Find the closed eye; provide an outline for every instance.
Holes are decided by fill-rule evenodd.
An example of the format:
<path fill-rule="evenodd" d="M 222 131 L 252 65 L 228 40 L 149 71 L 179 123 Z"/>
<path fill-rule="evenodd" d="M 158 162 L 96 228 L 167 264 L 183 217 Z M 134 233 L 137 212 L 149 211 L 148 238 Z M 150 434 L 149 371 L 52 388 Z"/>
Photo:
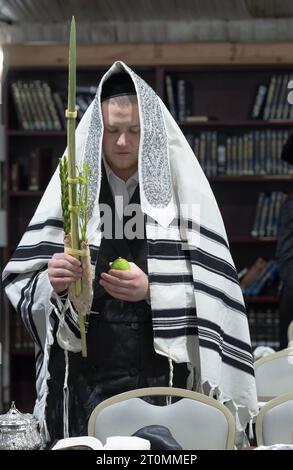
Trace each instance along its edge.
<path fill-rule="evenodd" d="M 138 127 L 134 127 L 136 128 L 131 128 L 130 131 L 130 133 L 136 134 L 140 132 L 140 128 Z"/>

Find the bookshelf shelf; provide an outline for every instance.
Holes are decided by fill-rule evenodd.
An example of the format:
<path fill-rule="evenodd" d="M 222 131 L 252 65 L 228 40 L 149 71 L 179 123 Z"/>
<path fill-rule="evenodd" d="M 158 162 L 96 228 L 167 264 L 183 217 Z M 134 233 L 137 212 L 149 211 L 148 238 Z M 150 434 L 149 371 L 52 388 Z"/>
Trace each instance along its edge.
<path fill-rule="evenodd" d="M 246 304 L 266 304 L 264 303 L 271 304 L 278 304 L 279 300 L 279 298 L 275 296 L 265 296 L 249 297 L 245 296 L 244 299 Z"/>
<path fill-rule="evenodd" d="M 268 183 L 275 182 L 280 183 L 285 182 L 289 182 L 293 181 L 292 175 L 244 175 L 242 176 L 220 176 L 210 177 L 209 180 L 212 183 L 240 183 L 238 182 L 245 183 Z"/>
<path fill-rule="evenodd" d="M 179 125 L 183 128 L 188 128 L 188 127 L 192 128 L 196 127 L 213 128 L 238 128 L 236 127 L 258 128 L 277 127 L 284 128 L 293 127 L 293 120 L 266 120 L 268 121 L 259 120 L 227 121 L 213 120 L 201 121 L 199 120 L 195 122 L 179 122 Z"/>
<path fill-rule="evenodd" d="M 26 198 L 31 197 L 40 197 L 43 195 L 43 191 L 9 191 L 8 194 L 8 196 L 13 198 L 24 197 Z"/>
<path fill-rule="evenodd" d="M 17 130 L 8 130 L 7 133 L 8 136 L 19 137 L 66 137 L 66 131 L 41 131 L 33 130 L 29 131 Z"/>
<path fill-rule="evenodd" d="M 261 245 L 265 244 L 267 245 L 271 244 L 275 244 L 277 240 L 276 237 L 266 237 L 256 238 L 248 236 L 237 236 L 233 237 L 230 237 L 229 240 L 230 243 L 239 244 L 257 245 Z"/>

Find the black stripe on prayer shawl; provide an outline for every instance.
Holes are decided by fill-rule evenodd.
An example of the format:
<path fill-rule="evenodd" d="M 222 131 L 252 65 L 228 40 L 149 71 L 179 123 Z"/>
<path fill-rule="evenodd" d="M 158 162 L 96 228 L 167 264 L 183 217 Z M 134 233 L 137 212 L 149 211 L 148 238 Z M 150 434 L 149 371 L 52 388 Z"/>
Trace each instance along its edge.
<path fill-rule="evenodd" d="M 208 331 L 205 329 L 199 328 L 200 334 L 201 339 L 215 343 L 219 346 L 217 350 L 220 355 L 224 354 L 224 353 L 228 356 L 232 356 L 251 365 L 252 367 L 252 355 L 250 350 L 246 352 L 242 350 L 241 352 L 237 346 L 233 346 L 225 341 L 228 337 L 226 335 L 220 336 L 212 331 Z"/>
<path fill-rule="evenodd" d="M 199 291 L 204 292 L 212 297 L 216 298 L 220 300 L 228 307 L 246 316 L 246 310 L 243 304 L 229 297 L 223 292 L 201 282 L 196 281 L 195 280 L 194 285 L 195 290 Z"/>
<path fill-rule="evenodd" d="M 148 240 L 149 258 L 160 259 L 189 259 L 188 250 L 182 250 L 182 241 L 177 241 L 165 240 L 161 239 L 156 241 L 152 240 Z"/>
<path fill-rule="evenodd" d="M 194 308 L 176 308 L 178 309 L 173 309 L 153 310 L 153 321 L 154 337 L 168 338 L 172 338 L 182 335 L 192 335 L 197 334 L 197 319 Z"/>
<path fill-rule="evenodd" d="M 37 285 L 38 277 L 42 270 L 35 273 L 33 277 L 29 279 L 28 283 L 23 287 L 21 291 L 21 295 L 19 301 L 17 305 L 17 311 L 21 317 L 32 337 L 35 342 L 42 350 L 42 347 L 40 339 L 32 317 L 31 310 L 34 300 L 34 293 Z M 30 298 L 30 303 L 26 306 L 25 304 L 28 298 Z"/>
<path fill-rule="evenodd" d="M 199 341 L 200 346 L 217 352 L 225 363 L 243 371 L 248 373 L 253 376 L 254 372 L 250 347 L 249 345 L 226 335 L 222 338 L 222 343 L 219 344 L 219 336 L 211 331 L 208 333 L 201 330 Z M 164 328 L 164 322 L 155 320 L 154 323 L 154 337 L 159 338 L 173 338 L 179 336 L 180 334 L 193 336 L 198 333 L 198 329 L 196 327 L 197 321 L 202 324 L 201 320 L 196 318 L 190 325 L 179 327 L 180 321 L 171 322 L 166 319 L 169 328 Z M 234 344 L 237 347 L 247 350 L 247 354 L 240 351 L 225 343 L 225 339 L 229 338 Z M 213 326 L 215 330 L 222 331 L 215 323 Z M 211 325 L 213 324 L 210 322 L 202 321 Z"/>
<path fill-rule="evenodd" d="M 165 318 L 168 320 L 174 318 L 179 317 L 183 318 L 186 317 L 190 319 L 196 318 L 195 309 L 196 308 L 177 308 L 175 309 L 168 309 L 152 310 L 153 312 L 155 317 L 158 317 L 163 319 Z"/>
<path fill-rule="evenodd" d="M 15 251 L 11 258 L 11 261 L 26 261 L 39 258 L 44 259 L 49 259 L 56 253 L 60 253 L 64 252 L 64 244 L 43 241 L 35 245 L 20 245 Z M 92 260 L 92 264 L 95 264 L 96 259 L 98 250 L 97 247 L 90 246 L 90 253 Z"/>
<path fill-rule="evenodd" d="M 10 284 L 12 284 L 15 279 L 19 276 L 19 273 L 12 273 L 7 276 L 6 277 L 2 282 L 3 287 L 5 288 Z"/>
<path fill-rule="evenodd" d="M 80 338 L 81 337 L 80 334 L 79 325 L 72 317 L 69 310 L 65 313 L 65 321 L 68 327 L 74 334 L 76 338 Z"/>
<path fill-rule="evenodd" d="M 188 284 L 193 285 L 193 276 L 189 274 L 171 274 L 165 273 L 167 274 L 149 274 L 149 279 L 152 285 L 153 284 L 168 284 L 172 285 L 177 284 Z"/>
<path fill-rule="evenodd" d="M 229 335 L 223 333 L 223 331 L 221 327 L 217 324 L 208 320 L 200 318 L 198 318 L 198 322 L 199 328 L 204 328 L 215 332 L 219 335 L 217 336 L 223 337 L 223 340 L 228 344 L 230 344 L 251 354 L 251 348 L 250 344 L 244 342 Z"/>
<path fill-rule="evenodd" d="M 42 369 L 43 359 L 44 359 L 44 355 L 42 350 L 39 350 L 35 357 L 35 361 L 36 367 L 35 366 L 36 374 L 36 381 L 38 380 L 40 373 Z"/>
<path fill-rule="evenodd" d="M 44 359 L 44 354 L 40 354 L 36 360 L 35 362 L 36 366 L 35 365 L 36 371 L 35 382 L 37 383 L 40 377 L 40 374 L 42 370 L 42 367 Z M 41 382 L 42 382 L 42 377 L 41 380 L 40 378 Z"/>
<path fill-rule="evenodd" d="M 49 259 L 56 253 L 64 252 L 64 244 L 43 241 L 35 245 L 22 245 L 17 248 L 11 258 L 11 261 L 27 261 L 32 259 L 36 259 L 40 258 L 45 259 Z"/>
<path fill-rule="evenodd" d="M 174 326 L 173 328 L 163 329 L 161 327 L 159 331 L 154 328 L 154 337 L 157 338 L 167 338 L 171 339 L 173 338 L 177 338 L 180 336 L 186 336 L 190 335 L 191 336 L 195 334 L 195 330 L 194 326 L 190 325 L 191 326 L 181 326 L 183 327 Z"/>
<path fill-rule="evenodd" d="M 155 328 L 170 329 L 180 327 L 187 327 L 191 326 L 196 327 L 197 325 L 196 319 L 191 319 L 179 318 L 171 320 L 170 321 L 170 318 L 166 319 L 154 319 L 154 326 Z"/>
<path fill-rule="evenodd" d="M 42 346 L 40 338 L 38 334 L 38 332 L 34 322 L 32 311 L 33 306 L 35 302 L 34 298 L 38 280 L 38 276 L 36 276 L 32 284 L 32 286 L 30 296 L 30 301 L 27 307 L 27 314 L 28 316 L 26 317 L 29 322 L 25 322 L 30 326 L 30 328 L 33 334 L 33 338 L 35 338 L 35 341 L 42 350 Z M 24 319 L 24 315 L 22 315 L 23 321 L 25 321 Z"/>
<path fill-rule="evenodd" d="M 200 233 L 201 235 L 213 240 L 223 245 L 229 250 L 229 246 L 226 241 L 222 236 L 215 232 L 211 231 L 211 230 L 206 228 L 201 225 L 200 228 Z"/>
<path fill-rule="evenodd" d="M 210 271 L 220 275 L 233 282 L 238 285 L 239 283 L 237 275 L 235 270 L 233 266 L 232 266 L 227 262 L 220 258 L 216 256 L 206 252 L 198 248 L 190 250 L 190 259 L 192 264 L 195 265 L 200 266 Z"/>
<path fill-rule="evenodd" d="M 65 322 L 73 334 L 78 338 L 80 338 L 80 332 L 78 323 L 72 318 L 70 311 L 70 309 L 67 309 L 65 313 Z M 56 301 L 56 299 L 52 297 L 51 300 L 52 304 L 58 309 L 57 299 Z M 55 312 L 54 311 L 50 314 L 56 318 L 56 322 L 58 323 L 58 318 Z"/>
<path fill-rule="evenodd" d="M 225 343 L 223 343 L 223 350 L 227 355 L 236 357 L 241 360 L 251 364 L 251 366 L 253 366 L 252 355 L 251 353 L 247 354 L 244 352 L 234 348 L 230 346 Z"/>
<path fill-rule="evenodd" d="M 232 366 L 245 371 L 254 376 L 253 362 L 250 344 L 244 342 L 224 333 L 222 329 L 216 324 L 208 320 L 198 319 L 199 328 L 199 342 L 200 346 L 216 351 L 221 357 L 224 362 Z"/>
<path fill-rule="evenodd" d="M 40 230 L 46 227 L 52 227 L 59 228 L 63 230 L 63 222 L 61 219 L 57 219 L 51 218 L 53 219 L 48 219 L 42 223 L 32 224 L 27 227 L 26 231 L 31 231 Z"/>
<path fill-rule="evenodd" d="M 56 310 L 52 310 L 51 314 L 50 315 L 51 319 L 55 322 L 54 323 L 58 324 L 58 317 L 55 311 Z M 57 300 L 53 298 L 51 298 L 51 301 L 53 305 L 56 305 L 55 301 Z"/>
<path fill-rule="evenodd" d="M 189 230 L 189 231 L 193 231 L 197 233 L 200 233 L 202 237 L 203 236 L 212 240 L 224 246 L 229 250 L 229 246 L 227 242 L 223 237 L 223 236 L 201 225 L 199 225 L 193 220 L 180 217 L 180 218 L 173 219 L 175 220 L 170 224 L 176 226 L 179 230 L 183 227 Z"/>
<path fill-rule="evenodd" d="M 254 370 L 253 366 L 249 364 L 245 364 L 242 362 L 232 358 L 228 356 L 222 352 L 219 351 L 219 349 L 218 345 L 213 342 L 206 340 L 204 340 L 200 338 L 199 343 L 200 347 L 203 347 L 212 350 L 216 351 L 221 357 L 223 362 L 235 368 L 243 371 L 251 375 L 252 376 L 254 376 Z"/>

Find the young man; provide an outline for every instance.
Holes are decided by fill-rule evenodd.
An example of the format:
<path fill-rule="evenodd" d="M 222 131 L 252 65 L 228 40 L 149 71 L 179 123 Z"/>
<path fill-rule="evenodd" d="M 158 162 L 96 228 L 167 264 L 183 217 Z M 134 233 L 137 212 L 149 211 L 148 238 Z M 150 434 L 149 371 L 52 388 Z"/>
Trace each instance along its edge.
<path fill-rule="evenodd" d="M 166 385 L 195 389 L 216 397 L 227 404 L 237 417 L 239 433 L 243 432 L 248 421 L 258 411 L 248 328 L 243 301 L 220 213 L 209 185 L 193 153 L 172 117 L 154 91 L 122 62 L 116 62 L 102 79 L 96 97 L 77 129 L 77 159 L 88 162 L 92 175 L 89 191 L 90 220 L 88 234 L 95 277 L 93 284 L 94 296 L 87 335 L 88 359 L 81 358 L 78 324 L 74 310 L 67 296 L 66 288 L 81 275 L 80 263 L 63 252 L 60 198 L 52 201 L 52 196 L 60 193 L 58 175 L 54 175 L 24 237 L 4 273 L 7 294 L 22 315 L 36 342 L 38 400 L 35 407 L 35 414 L 47 439 L 85 433 L 89 414 L 96 404 L 110 396 L 133 388 Z M 131 261 L 131 270 L 123 272 L 109 269 L 109 263 L 119 256 Z"/>
<path fill-rule="evenodd" d="M 101 401 L 117 393 L 140 387 L 167 385 L 169 380 L 169 369 L 168 360 L 154 352 L 151 309 L 149 303 L 149 284 L 147 272 L 146 245 L 144 234 L 144 219 L 140 216 L 141 227 L 137 227 L 137 231 L 142 237 L 128 238 L 126 231 L 126 213 L 130 202 L 140 214 L 138 178 L 138 157 L 140 138 L 140 123 L 137 99 L 133 82 L 128 74 L 118 73 L 108 80 L 104 85 L 101 96 L 101 108 L 104 127 L 102 144 L 103 154 L 101 188 L 99 199 L 99 206 L 110 208 L 106 213 L 110 218 L 104 217 L 101 243 L 95 269 L 94 296 L 87 337 L 88 358 L 84 361 L 79 354 L 69 353 L 69 425 L 70 434 L 78 435 L 87 433 L 87 422 L 93 407 Z M 48 277 L 55 293 L 66 297 L 66 290 L 70 284 L 81 277 L 81 266 L 79 261 L 66 253 L 56 253 L 48 263 Z M 56 407 L 62 409 L 63 369 L 58 373 L 63 361 L 61 356 L 59 360 L 51 361 L 49 368 L 51 379 L 48 383 L 49 391 L 47 402 L 47 424 L 51 437 L 56 431 L 56 422 L 62 424 L 61 416 L 57 421 L 58 411 Z M 176 365 L 175 370 L 174 386 L 186 387 L 187 371 L 186 365 Z M 131 269 L 126 271 L 110 269 L 110 263 L 120 255 L 131 262 Z M 63 355 L 62 349 L 56 343 L 52 348 L 51 354 Z M 110 233 L 118 225 L 123 226 L 119 233 Z M 119 204 L 121 200 L 124 211 L 119 215 Z M 177 368 L 183 377 L 177 378 Z M 58 437 L 62 436 L 62 427 L 58 432 Z M 54 408 L 54 419 L 49 417 Z M 58 361 L 58 371 L 53 365 Z"/>

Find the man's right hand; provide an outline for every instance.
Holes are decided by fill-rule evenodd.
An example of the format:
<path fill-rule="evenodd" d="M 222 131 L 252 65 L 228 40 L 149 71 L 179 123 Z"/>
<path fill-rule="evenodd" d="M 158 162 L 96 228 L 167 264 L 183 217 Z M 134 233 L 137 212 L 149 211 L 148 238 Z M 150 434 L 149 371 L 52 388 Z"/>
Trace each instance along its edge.
<path fill-rule="evenodd" d="M 63 253 L 55 253 L 51 259 L 48 263 L 48 274 L 49 280 L 55 292 L 59 293 L 65 290 L 74 282 L 82 277 L 82 273 L 81 262 L 77 259 L 69 254 Z"/>

